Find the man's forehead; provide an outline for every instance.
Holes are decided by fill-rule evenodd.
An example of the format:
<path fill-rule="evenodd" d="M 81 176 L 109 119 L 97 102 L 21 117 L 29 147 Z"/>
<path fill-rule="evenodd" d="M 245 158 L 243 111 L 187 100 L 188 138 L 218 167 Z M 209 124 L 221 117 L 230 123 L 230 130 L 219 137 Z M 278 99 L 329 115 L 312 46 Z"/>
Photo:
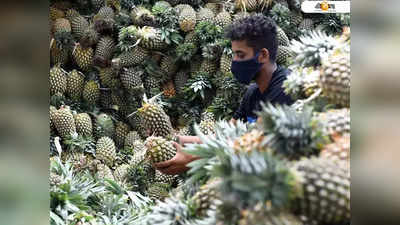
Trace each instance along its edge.
<path fill-rule="evenodd" d="M 251 47 L 247 45 L 247 44 L 246 40 L 242 40 L 238 41 L 232 41 L 232 48 L 234 51 L 239 50 L 243 51 L 247 51 L 251 50 Z"/>

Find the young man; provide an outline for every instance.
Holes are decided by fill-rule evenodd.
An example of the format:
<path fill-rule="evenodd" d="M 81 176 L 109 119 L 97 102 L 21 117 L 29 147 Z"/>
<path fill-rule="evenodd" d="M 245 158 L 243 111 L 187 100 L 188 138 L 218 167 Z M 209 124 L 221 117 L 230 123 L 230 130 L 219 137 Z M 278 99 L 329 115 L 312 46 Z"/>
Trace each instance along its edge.
<path fill-rule="evenodd" d="M 285 104 L 289 105 L 294 102 L 289 96 L 285 94 L 282 85 L 290 71 L 276 64 L 277 50 L 278 46 L 276 25 L 271 19 L 261 14 L 256 14 L 251 16 L 241 19 L 231 25 L 226 35 L 231 41 L 234 55 L 231 70 L 235 77 L 240 83 L 247 84 L 254 80 L 256 82 L 249 86 L 242 100 L 239 108 L 235 113 L 231 121 L 235 122 L 240 119 L 246 122 L 254 122 L 257 118 L 254 112 L 261 110 L 260 101 L 269 102 L 273 104 Z M 160 171 L 166 174 L 176 174 L 181 173 L 187 170 L 186 164 L 198 158 L 182 152 L 182 145 L 189 143 L 200 143 L 199 137 L 181 136 L 177 138 L 179 143 L 173 143 L 177 149 L 177 154 L 173 159 L 155 165 Z"/>

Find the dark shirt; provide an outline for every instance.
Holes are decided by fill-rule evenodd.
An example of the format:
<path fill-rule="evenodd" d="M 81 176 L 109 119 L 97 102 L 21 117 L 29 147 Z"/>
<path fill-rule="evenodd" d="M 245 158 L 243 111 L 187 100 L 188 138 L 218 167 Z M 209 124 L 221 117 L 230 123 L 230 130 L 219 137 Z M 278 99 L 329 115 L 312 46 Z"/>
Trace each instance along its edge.
<path fill-rule="evenodd" d="M 261 107 L 260 102 L 262 101 L 266 103 L 269 102 L 273 104 L 282 104 L 290 105 L 294 103 L 294 100 L 289 96 L 285 94 L 284 89 L 282 85 L 287 76 L 290 72 L 289 70 L 278 65 L 277 68 L 273 74 L 271 80 L 267 89 L 262 94 L 260 91 L 257 84 L 251 84 L 244 95 L 238 110 L 234 113 L 233 118 L 237 120 L 240 119 L 246 122 L 249 116 L 254 119 L 258 118 L 254 112 L 261 111 Z"/>

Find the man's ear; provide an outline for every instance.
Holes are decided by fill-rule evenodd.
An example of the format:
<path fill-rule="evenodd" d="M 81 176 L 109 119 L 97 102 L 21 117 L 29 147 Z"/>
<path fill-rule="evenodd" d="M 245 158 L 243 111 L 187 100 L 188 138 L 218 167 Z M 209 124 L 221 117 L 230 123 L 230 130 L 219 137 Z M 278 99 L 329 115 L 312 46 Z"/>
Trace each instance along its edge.
<path fill-rule="evenodd" d="M 268 63 L 270 61 L 269 52 L 266 48 L 262 48 L 260 52 L 260 54 L 258 58 L 259 62 L 264 63 Z"/>

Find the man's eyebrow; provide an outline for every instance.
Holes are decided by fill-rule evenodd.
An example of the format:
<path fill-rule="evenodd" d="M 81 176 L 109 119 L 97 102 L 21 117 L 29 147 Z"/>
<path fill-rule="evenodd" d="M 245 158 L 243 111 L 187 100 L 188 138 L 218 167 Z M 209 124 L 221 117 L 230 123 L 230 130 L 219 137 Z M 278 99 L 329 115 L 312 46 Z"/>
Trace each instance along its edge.
<path fill-rule="evenodd" d="M 236 54 L 239 53 L 244 53 L 244 51 L 238 50 L 233 52 Z"/>

